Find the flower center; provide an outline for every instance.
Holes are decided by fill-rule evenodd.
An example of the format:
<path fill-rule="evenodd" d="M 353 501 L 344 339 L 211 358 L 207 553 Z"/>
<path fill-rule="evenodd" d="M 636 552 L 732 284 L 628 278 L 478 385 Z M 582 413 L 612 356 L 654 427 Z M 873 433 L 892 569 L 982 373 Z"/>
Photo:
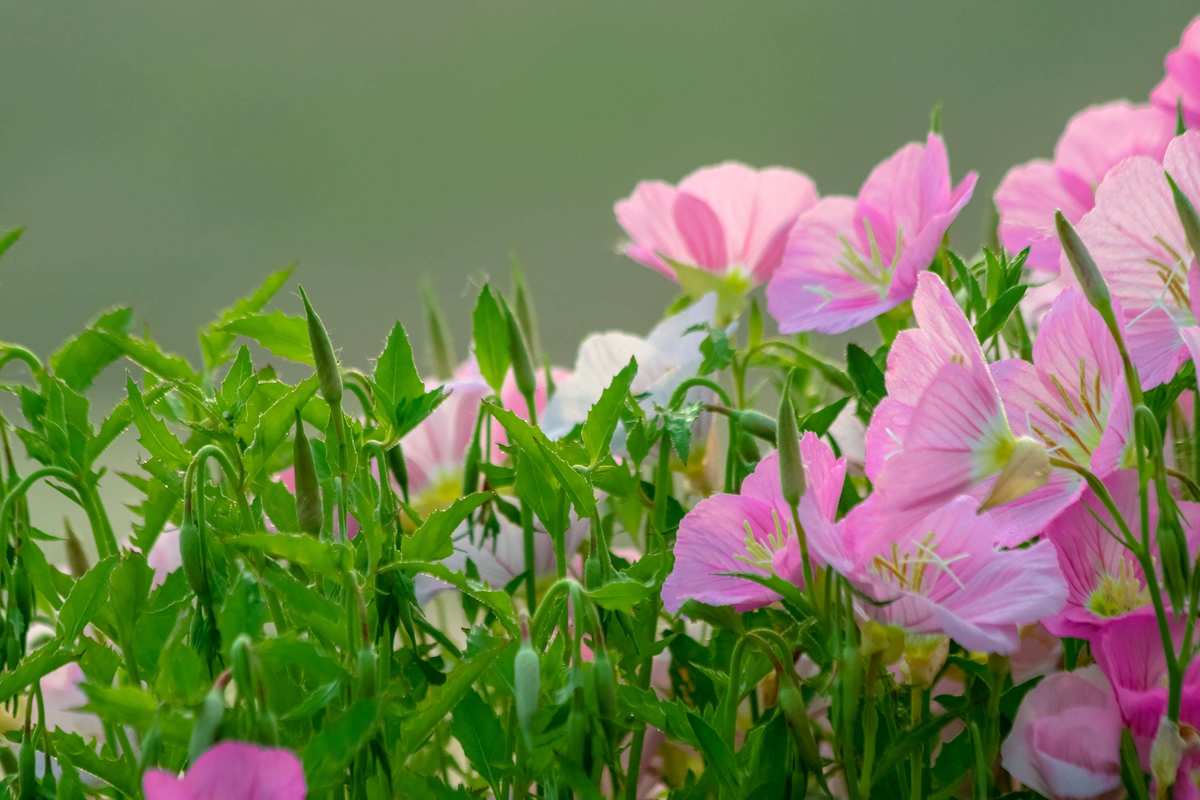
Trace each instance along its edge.
<path fill-rule="evenodd" d="M 1118 616 L 1141 607 L 1150 602 L 1149 595 L 1133 568 L 1127 561 L 1121 560 L 1116 575 L 1106 574 L 1102 576 L 1098 584 L 1089 597 L 1087 603 L 1087 608 L 1098 616 L 1107 618 Z"/>
<path fill-rule="evenodd" d="M 877 575 L 901 589 L 913 593 L 920 593 L 925 585 L 926 575 L 932 575 L 927 588 L 931 588 L 939 573 L 947 575 L 960 589 L 965 588 L 963 583 L 953 571 L 952 565 L 967 558 L 969 554 L 963 553 L 947 558 L 940 555 L 933 548 L 934 533 L 930 532 L 921 540 L 916 542 L 911 552 L 901 553 L 898 544 L 893 543 L 890 556 L 878 555 L 873 559 L 873 566 Z"/>
<path fill-rule="evenodd" d="M 755 534 L 749 521 L 744 521 L 745 540 L 744 542 L 745 552 L 736 556 L 736 560 L 740 561 L 754 568 L 770 574 L 774 574 L 774 554 L 786 547 L 789 530 L 787 526 L 781 519 L 777 511 L 772 509 L 773 530 L 768 536 L 766 542 L 761 541 Z"/>
<path fill-rule="evenodd" d="M 877 239 L 870 221 L 864 218 L 862 223 L 868 241 L 869 255 L 866 260 L 844 235 L 838 236 L 843 246 L 843 251 L 838 261 L 839 266 L 847 273 L 863 284 L 874 287 L 879 293 L 881 299 L 886 297 L 891 284 L 894 270 L 903 248 L 903 230 L 897 227 L 895 247 L 891 261 L 885 265 Z"/>
<path fill-rule="evenodd" d="M 1103 435 L 1108 414 L 1108 400 L 1098 371 L 1092 376 L 1084 359 L 1080 358 L 1077 367 L 1077 381 L 1071 386 L 1064 385 L 1057 375 L 1049 375 L 1048 380 L 1060 403 L 1055 407 L 1044 401 L 1037 401 L 1036 406 L 1046 417 L 1036 422 L 1030 419 L 1028 426 L 1031 433 L 1045 445 L 1053 457 L 1062 458 L 1084 466 L 1090 463 L 1091 454 L 1098 446 Z"/>

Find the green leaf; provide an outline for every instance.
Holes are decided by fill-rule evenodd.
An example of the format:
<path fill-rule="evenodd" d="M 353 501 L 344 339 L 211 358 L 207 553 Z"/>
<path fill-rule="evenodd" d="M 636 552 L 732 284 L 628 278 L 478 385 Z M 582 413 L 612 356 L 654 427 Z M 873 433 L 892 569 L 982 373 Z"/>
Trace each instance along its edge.
<path fill-rule="evenodd" d="M 701 409 L 699 403 L 688 403 L 677 409 L 673 409 L 664 415 L 666 430 L 672 446 L 681 460 L 686 463 L 689 459 L 690 447 L 694 425 L 699 416 Z"/>
<path fill-rule="evenodd" d="M 413 753 L 420 747 L 437 726 L 458 704 L 476 681 L 488 671 L 500 655 L 512 645 L 508 641 L 498 641 L 458 664 L 441 686 L 433 687 L 411 716 L 404 722 L 401 753 Z"/>
<path fill-rule="evenodd" d="M 380 570 L 381 572 L 394 569 L 408 573 L 424 573 L 451 585 L 464 594 L 490 609 L 513 637 L 519 636 L 515 611 L 511 597 L 504 591 L 490 588 L 479 582 L 468 578 L 461 573 L 450 569 L 440 562 L 420 562 L 407 560 L 393 563 Z"/>
<path fill-rule="evenodd" d="M 277 530 L 286 531 L 300 531 L 294 496 L 280 480 L 267 480 L 261 482 L 258 495 L 266 514 Z"/>
<path fill-rule="evenodd" d="M 141 795 L 139 777 L 127 761 L 106 758 L 98 754 L 94 747 L 77 734 L 56 729 L 49 733 L 55 756 L 77 768 L 97 777 L 111 786 L 126 797 L 137 797 Z"/>
<path fill-rule="evenodd" d="M 188 384 L 195 384 L 199 382 L 199 377 L 188 362 L 180 356 L 164 352 L 156 343 L 149 339 L 136 337 L 120 332 L 97 329 L 101 337 L 110 344 L 120 350 L 121 354 L 144 369 L 162 378 Z"/>
<path fill-rule="evenodd" d="M 0 235 L 0 256 L 2 256 L 20 239 L 23 234 L 25 229 L 22 227 L 15 227 Z"/>
<path fill-rule="evenodd" d="M 392 417 L 393 421 L 392 438 L 398 439 L 404 436 L 431 415 L 436 408 L 449 396 L 449 391 L 443 386 L 439 386 L 432 390 L 412 398 L 402 398 L 395 406 Z"/>
<path fill-rule="evenodd" d="M 499 778 L 512 766 L 502 725 L 494 710 L 474 691 L 469 689 L 454 708 L 451 723 L 451 732 L 462 746 L 464 753 L 474 769 L 492 786 L 498 785 Z"/>
<path fill-rule="evenodd" d="M 249 399 L 258 383 L 248 348 L 241 346 L 238 351 L 236 358 L 226 374 L 217 393 L 217 401 L 222 410 L 237 415 Z"/>
<path fill-rule="evenodd" d="M 158 670 L 154 685 L 156 694 L 166 701 L 182 705 L 198 705 L 203 699 L 211 682 L 207 668 L 197 651 L 186 642 L 185 637 L 181 635 L 171 637 L 158 660 Z"/>
<path fill-rule="evenodd" d="M 141 553 L 130 551 L 123 551 L 119 556 L 119 561 L 111 574 L 109 601 L 105 611 L 110 617 L 126 643 L 132 643 L 134 631 L 144 610 L 153 579 L 154 573 Z"/>
<path fill-rule="evenodd" d="M 465 519 L 478 508 L 494 496 L 493 492 L 476 492 L 457 499 L 449 507 L 432 512 L 410 537 L 404 540 L 403 551 L 406 560 L 415 561 L 436 561 L 449 557 L 453 551 L 452 534 Z"/>
<path fill-rule="evenodd" d="M 80 654 L 77 649 L 63 649 L 60 639 L 54 639 L 25 658 L 15 667 L 0 673 L 0 702 L 5 702 L 26 688 L 60 667 L 79 658 Z"/>
<path fill-rule="evenodd" d="M 307 627 L 324 640 L 342 647 L 347 645 L 347 633 L 342 609 L 312 588 L 301 583 L 275 563 L 269 561 L 262 571 L 264 580 L 278 596 L 288 615 L 302 626 Z"/>
<path fill-rule="evenodd" d="M 735 350 L 725 330 L 719 327 L 706 325 L 700 327 L 708 329 L 708 336 L 700 343 L 700 350 L 702 357 L 702 362 L 698 371 L 699 376 L 722 370 L 729 366 L 732 362 Z"/>
<path fill-rule="evenodd" d="M 295 268 L 290 266 L 270 274 L 266 279 L 252 294 L 237 301 L 230 307 L 223 310 L 215 321 L 203 330 L 199 337 L 203 356 L 206 366 L 211 370 L 228 360 L 230 356 L 229 349 L 237 337 L 233 334 L 222 330 L 223 326 L 238 318 L 256 313 L 266 306 L 279 290 L 289 279 Z"/>
<path fill-rule="evenodd" d="M 268 460 L 275 451 L 285 440 L 293 425 L 295 412 L 304 406 L 315 393 L 318 386 L 318 377 L 314 374 L 287 391 L 262 414 L 251 445 L 246 452 L 245 461 L 247 477 L 253 481 L 265 467 Z"/>
<path fill-rule="evenodd" d="M 315 792 L 340 781 L 347 766 L 367 743 L 379 720 L 380 714 L 379 700 L 364 699 L 356 702 L 340 717 L 323 725 L 319 731 L 304 748 L 302 755 L 306 775 L 310 784 L 309 788 Z"/>
<path fill-rule="evenodd" d="M 227 333 L 252 339 L 270 352 L 285 359 L 312 366 L 314 361 L 308 336 L 306 320 L 302 317 L 289 315 L 277 310 L 266 313 L 248 315 L 233 320 L 222 325 L 220 330 Z"/>
<path fill-rule="evenodd" d="M 120 307 L 106 312 L 99 317 L 83 332 L 64 343 L 50 358 L 50 365 L 57 376 L 73 389 L 80 391 L 88 388 L 103 369 L 121 357 L 122 350 L 104 337 L 100 331 L 107 331 L 123 335 L 127 333 L 133 317 L 132 310 L 126 307 Z"/>
<path fill-rule="evenodd" d="M 242 571 L 227 592 L 218 617 L 218 626 L 221 636 L 221 640 L 226 653 L 239 635 L 245 634 L 254 639 L 258 638 L 267 615 L 266 605 L 259 587 L 259 583 L 252 574 Z"/>
<path fill-rule="evenodd" d="M 473 313 L 473 337 L 476 360 L 481 374 L 492 389 L 498 393 L 502 386 L 510 364 L 509 336 L 507 318 L 492 293 L 490 286 L 485 285 L 480 294 Z"/>
<path fill-rule="evenodd" d="M 127 377 L 127 393 L 132 419 L 140 434 L 139 441 L 149 454 L 179 468 L 185 468 L 191 461 L 191 454 L 170 431 L 162 420 L 150 412 L 146 406 L 140 390 L 131 377 Z"/>
<path fill-rule="evenodd" d="M 819 436 L 824 436 L 850 399 L 849 397 L 844 397 L 808 414 L 800 421 L 799 428 L 801 432 L 810 431 Z"/>
<path fill-rule="evenodd" d="M 654 593 L 654 587 L 626 577 L 619 577 L 595 589 L 585 592 L 592 601 L 603 608 L 610 610 L 629 612 L 639 603 Z"/>
<path fill-rule="evenodd" d="M 113 555 L 97 563 L 82 577 L 78 580 L 65 600 L 58 616 L 57 625 L 58 637 L 65 642 L 73 642 L 98 612 L 108 595 L 110 577 L 117 564 L 118 557 Z"/>
<path fill-rule="evenodd" d="M 581 436 L 591 461 L 594 465 L 604 455 L 608 453 L 609 447 L 632 383 L 636 375 L 638 367 L 636 359 L 631 357 L 627 365 L 617 373 L 590 410 L 581 430 Z"/>
<path fill-rule="evenodd" d="M 516 446 L 529 458 L 544 465 L 561 486 L 581 517 L 591 517 L 595 509 L 595 499 L 590 485 L 585 477 L 578 472 L 563 458 L 541 430 L 533 426 L 510 411 L 493 402 L 488 404 L 489 412 L 505 429 L 512 444 Z M 545 524 L 551 528 L 558 522 L 542 519 Z"/>
<path fill-rule="evenodd" d="M 979 319 L 974 327 L 977 338 L 984 343 L 992 336 L 1002 329 L 1026 292 L 1028 287 L 1024 285 L 1009 287 Z"/>
<path fill-rule="evenodd" d="M 719 736 L 709 723 L 693 712 L 688 711 L 687 716 L 708 769 L 713 769 L 719 782 L 728 788 L 736 790 L 740 782 L 734 755 L 723 738 Z"/>
<path fill-rule="evenodd" d="M 396 415 L 398 403 L 418 397 L 425 393 L 425 386 L 415 365 L 411 346 L 404 328 L 398 321 L 393 327 L 388 337 L 383 351 L 377 359 L 373 377 L 375 394 L 376 416 L 398 428 Z"/>
<path fill-rule="evenodd" d="M 850 343 L 847 347 L 847 371 L 861 399 L 860 410 L 868 415 L 886 395 L 886 388 L 884 374 L 872 357 L 857 345 Z"/>
<path fill-rule="evenodd" d="M 235 535 L 226 541 L 233 546 L 259 551 L 304 567 L 313 572 L 330 575 L 335 574 L 347 567 L 349 563 L 349 552 L 340 544 L 322 541 L 307 534 L 293 533 L 260 533 Z"/>
<path fill-rule="evenodd" d="M 975 317 L 982 313 L 986 305 L 985 299 L 971 268 L 967 267 L 958 255 L 947 248 L 943 251 L 951 262 L 954 268 L 960 283 L 966 288 L 967 298 L 967 310 Z"/>

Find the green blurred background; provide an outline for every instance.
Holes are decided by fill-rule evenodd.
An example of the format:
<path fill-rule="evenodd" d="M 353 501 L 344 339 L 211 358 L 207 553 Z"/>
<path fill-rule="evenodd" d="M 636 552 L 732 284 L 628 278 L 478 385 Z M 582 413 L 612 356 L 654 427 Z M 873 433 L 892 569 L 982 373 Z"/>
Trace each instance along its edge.
<path fill-rule="evenodd" d="M 673 294 L 665 280 L 614 254 L 619 235 L 610 207 L 642 178 L 677 179 L 694 167 L 729 158 L 808 171 L 823 192 L 853 192 L 874 163 L 927 128 L 931 107 L 940 100 L 956 178 L 969 167 L 981 171 L 981 188 L 956 230 L 957 241 L 975 247 L 996 182 L 1010 164 L 1049 152 L 1068 115 L 1086 104 L 1116 97 L 1144 98 L 1161 73 L 1161 60 L 1197 8 L 1193 2 L 860 2 L 677 0 L 584 2 L 216 2 L 187 4 L 110 0 L 102 3 L 7 3 L 0 28 L 3 121 L 0 125 L 0 225 L 27 225 L 27 236 L 0 264 L 0 339 L 20 341 L 45 354 L 106 305 L 131 302 L 152 332 L 172 348 L 196 356 L 194 329 L 273 268 L 294 261 L 349 362 L 364 364 L 396 318 L 420 336 L 419 277 L 431 276 L 464 347 L 472 288 L 485 273 L 508 285 L 508 253 L 520 254 L 540 304 L 545 339 L 555 359 L 569 364 L 580 336 L 599 328 L 647 329 Z"/>

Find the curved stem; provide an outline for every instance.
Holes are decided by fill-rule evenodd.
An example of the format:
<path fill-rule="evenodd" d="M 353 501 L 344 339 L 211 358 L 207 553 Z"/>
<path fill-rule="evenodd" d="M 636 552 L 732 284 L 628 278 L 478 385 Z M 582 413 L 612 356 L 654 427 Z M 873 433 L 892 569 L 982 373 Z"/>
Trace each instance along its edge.
<path fill-rule="evenodd" d="M 732 406 L 732 401 L 727 391 L 713 380 L 701 377 L 692 377 L 682 382 L 671 395 L 668 407 L 672 409 L 678 408 L 682 403 L 690 389 L 697 387 L 707 388 L 715 393 L 726 406 Z"/>
<path fill-rule="evenodd" d="M 55 466 L 44 466 L 29 474 L 8 493 L 0 504 L 0 531 L 6 527 L 6 522 L 12 512 L 13 504 L 19 497 L 23 497 L 32 485 L 42 479 L 55 479 L 67 484 L 75 490 L 79 504 L 88 516 L 99 558 L 103 559 L 116 553 L 118 548 L 110 525 L 96 492 L 77 476 L 63 468 Z"/>

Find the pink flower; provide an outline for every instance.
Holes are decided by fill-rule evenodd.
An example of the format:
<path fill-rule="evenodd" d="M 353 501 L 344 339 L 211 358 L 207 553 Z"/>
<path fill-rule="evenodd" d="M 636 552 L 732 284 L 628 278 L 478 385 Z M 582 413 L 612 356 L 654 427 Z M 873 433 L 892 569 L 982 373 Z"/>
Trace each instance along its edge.
<path fill-rule="evenodd" d="M 1078 501 L 1060 515 L 1046 528 L 1045 533 L 1057 550 L 1059 563 L 1068 584 L 1068 601 L 1061 612 L 1045 620 L 1046 627 L 1058 636 L 1093 639 L 1111 619 L 1148 607 L 1150 602 L 1144 573 L 1132 553 L 1114 537 L 1120 533 L 1117 525 L 1099 499 L 1088 489 Z M 1139 508 L 1137 474 L 1130 470 L 1114 472 L 1104 482 L 1122 516 L 1128 520 L 1136 520 Z M 1200 532 L 1200 504 L 1179 501 L 1179 505 L 1190 552 L 1194 553 Z M 1151 530 L 1156 529 L 1157 511 L 1151 494 Z"/>
<path fill-rule="evenodd" d="M 143 780 L 143 790 L 147 800 L 304 800 L 307 790 L 302 765 L 293 753 L 287 749 L 267 748 L 242 742 L 226 741 L 213 746 L 194 763 L 182 778 L 163 770 L 146 771 Z"/>
<path fill-rule="evenodd" d="M 1049 674 L 1058 668 L 1063 652 L 1062 644 L 1059 638 L 1051 633 L 1041 622 L 1021 628 L 1018 650 L 1009 656 L 1011 674 L 1014 685 L 1019 685 L 1037 677 Z"/>
<path fill-rule="evenodd" d="M 1181 36 L 1179 46 L 1168 53 L 1164 60 L 1165 75 L 1162 80 L 1153 90 L 1151 96 L 1152 103 L 1166 113 L 1175 116 L 1177 103 L 1182 103 L 1185 120 L 1189 127 L 1200 125 L 1200 17 L 1190 23 Z"/>
<path fill-rule="evenodd" d="M 1011 731 L 1001 747 L 1003 767 L 1025 786 L 1051 798 L 1095 798 L 1120 787 L 1120 745 L 1122 722 L 1111 687 L 1102 672 L 1094 665 L 1074 671 L 1051 674 L 1023 698 Z"/>
<path fill-rule="evenodd" d="M 779 264 L 788 231 L 797 216 L 817 203 L 817 191 L 811 180 L 802 173 L 779 167 L 757 170 L 733 161 L 697 170 L 683 179 L 677 187 L 660 181 L 641 181 L 629 197 L 615 203 L 614 210 L 619 223 L 631 240 L 623 247 L 625 255 L 676 280 L 676 272 L 663 258 L 718 274 L 742 273 L 755 285 L 766 282 Z"/>
<path fill-rule="evenodd" d="M 1170 141 L 1161 165 L 1152 158 L 1136 155 L 1113 168 L 1097 190 L 1095 208 L 1083 217 L 1077 230 L 1107 282 L 1125 327 L 1126 341 L 1144 387 L 1150 388 L 1170 379 L 1189 354 L 1184 337 L 1200 335 L 1195 331 L 1198 272 L 1164 175 L 1164 167 L 1195 206 L 1200 203 L 1200 132 L 1189 132 Z"/>
<path fill-rule="evenodd" d="M 790 509 L 781 494 L 777 453 L 773 452 L 761 460 L 752 475 L 745 479 L 740 494 L 717 494 L 700 501 L 682 520 L 675 542 L 675 566 L 661 589 L 665 609 L 675 613 L 690 598 L 709 605 L 732 606 L 740 612 L 764 606 L 778 599 L 777 594 L 757 583 L 728 573 L 754 573 L 766 576 L 775 575 L 799 585 L 803 583 L 802 561 Z M 804 435 L 800 444 L 808 485 L 797 511 L 815 562 L 845 561 L 834 521 L 846 469 L 845 459 L 835 459 L 830 447 L 810 432 Z"/>
<path fill-rule="evenodd" d="M 88 698 L 80 687 L 84 679 L 83 671 L 77 663 L 71 662 L 60 667 L 41 678 L 40 683 L 48 726 L 79 734 L 87 738 L 98 739 L 104 734 L 103 722 L 94 713 L 79 710 L 88 705 Z"/>
<path fill-rule="evenodd" d="M 162 584 L 169 574 L 181 568 L 182 562 L 179 543 L 180 533 L 179 528 L 173 525 L 168 525 L 159 534 L 146 557 L 148 565 L 153 569 L 152 586 L 156 587 Z"/>
<path fill-rule="evenodd" d="M 977 175 L 971 172 L 955 187 L 951 186 L 947 152 L 941 136 L 930 133 L 925 144 L 910 143 L 872 170 L 856 198 L 828 196 L 798 219 L 789 236 L 783 261 L 767 288 L 768 309 L 784 333 L 814 330 L 838 334 L 867 322 L 909 299 L 916 287 L 918 273 L 930 266 L 950 225 L 972 196 Z"/>
<path fill-rule="evenodd" d="M 1023 549 L 999 550 L 993 544 L 992 522 L 976 512 L 977 504 L 971 497 L 959 497 L 937 509 L 909 532 L 894 536 L 880 536 L 878 531 L 859 529 L 862 517 L 849 516 L 845 522 L 847 539 L 853 544 L 857 567 L 847 575 L 858 588 L 882 605 L 864 605 L 865 613 L 878 620 L 916 634 L 940 634 L 950 637 L 969 650 L 1012 654 L 1018 647 L 1020 626 L 1036 622 L 1061 608 L 1068 593 L 1051 544 L 1043 541 Z"/>
<path fill-rule="evenodd" d="M 999 235 L 1006 250 L 1015 253 L 1029 246 L 1027 267 L 1047 273 L 1058 273 L 1061 253 L 1054 225 L 1054 212 L 1059 209 L 1075 225 L 1094 204 L 1094 191 L 1109 170 L 1126 157 L 1142 154 L 1160 160 L 1174 130 L 1174 118 L 1151 106 L 1116 101 L 1084 109 L 1070 119 L 1055 148 L 1053 161 L 1039 159 L 1011 168 L 993 196 L 1000 216 Z"/>

